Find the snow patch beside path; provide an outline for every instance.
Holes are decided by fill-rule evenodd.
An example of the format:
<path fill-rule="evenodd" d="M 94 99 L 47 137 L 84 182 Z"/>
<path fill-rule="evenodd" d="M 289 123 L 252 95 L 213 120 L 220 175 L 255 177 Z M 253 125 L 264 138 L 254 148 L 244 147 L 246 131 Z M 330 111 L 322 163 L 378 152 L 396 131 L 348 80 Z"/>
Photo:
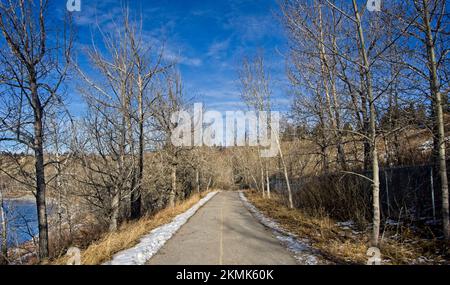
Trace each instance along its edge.
<path fill-rule="evenodd" d="M 252 204 L 248 200 L 245 196 L 242 190 L 239 194 L 241 199 L 244 204 L 261 223 L 268 228 L 271 229 L 275 236 L 288 250 L 294 254 L 294 256 L 299 263 L 303 265 L 315 265 L 319 264 L 317 256 L 313 255 L 314 249 L 307 244 L 307 240 L 303 241 L 298 240 L 296 236 L 289 232 L 284 230 L 278 223 L 267 217 L 263 214 Z"/>
<path fill-rule="evenodd" d="M 113 256 L 113 259 L 109 262 L 108 262 L 103 265 L 143 265 L 155 255 L 162 247 L 198 210 L 201 207 L 217 194 L 219 192 L 213 192 L 208 194 L 196 204 L 187 211 L 177 216 L 169 223 L 161 226 L 153 230 L 147 235 L 140 239 L 140 243 L 134 247 L 120 252 Z"/>

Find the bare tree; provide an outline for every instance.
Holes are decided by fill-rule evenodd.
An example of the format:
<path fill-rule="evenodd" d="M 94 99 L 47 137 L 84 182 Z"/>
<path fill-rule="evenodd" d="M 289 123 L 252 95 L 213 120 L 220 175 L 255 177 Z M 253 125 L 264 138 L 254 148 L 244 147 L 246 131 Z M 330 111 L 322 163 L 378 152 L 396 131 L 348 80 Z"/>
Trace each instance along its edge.
<path fill-rule="evenodd" d="M 317 0 L 305 2 L 295 0 L 282 2 L 282 11 L 292 44 L 290 65 L 293 67 L 289 75 L 293 84 L 303 87 L 297 92 L 307 98 L 300 97 L 300 113 L 310 112 L 306 116 L 313 117 L 317 126 L 313 133 L 319 138 L 314 138 L 320 147 L 325 171 L 328 171 L 329 146 L 335 144 L 338 162 L 343 173 L 350 173 L 368 180 L 372 184 L 373 224 L 371 243 L 377 247 L 379 243 L 380 219 L 380 208 L 379 193 L 380 189 L 378 139 L 381 134 L 378 117 L 385 94 L 392 89 L 393 84 L 399 77 L 400 71 L 385 75 L 383 60 L 388 61 L 388 55 L 392 55 L 393 47 L 397 48 L 399 40 L 412 23 L 407 21 L 398 27 L 395 34 L 389 36 L 381 27 L 393 17 L 386 13 L 373 13 L 365 16 L 369 19 L 363 22 L 362 17 L 364 11 L 360 11 L 356 1 L 335 3 L 327 0 Z M 343 138 L 351 139 L 354 135 L 362 141 L 364 154 L 363 165 L 365 170 L 370 170 L 371 175 L 365 175 L 347 170 L 347 165 Z M 353 110 L 355 120 L 342 121 L 341 110 Z M 305 93 L 305 87 L 311 94 Z M 396 7 L 393 3 L 388 7 Z M 396 132 L 395 127 L 391 132 Z"/>
<path fill-rule="evenodd" d="M 166 65 L 162 62 L 164 49 L 153 46 L 147 46 L 144 42 L 142 31 L 142 22 L 139 28 L 126 20 L 125 25 L 127 34 L 130 39 L 130 46 L 132 54 L 132 58 L 134 65 L 133 77 L 135 86 L 135 99 L 137 102 L 137 116 L 136 120 L 138 125 L 138 163 L 136 188 L 131 195 L 131 218 L 134 219 L 141 217 L 141 197 L 144 169 L 144 162 L 145 140 L 144 130 L 145 122 L 148 116 L 148 108 L 154 98 L 149 97 L 149 93 L 152 81 L 158 74 L 163 72 L 171 66 Z M 153 51 L 158 49 L 160 51 Z"/>
<path fill-rule="evenodd" d="M 253 61 L 246 58 L 243 61 L 242 67 L 239 73 L 239 77 L 241 85 L 241 97 L 250 109 L 256 112 L 261 112 L 270 110 L 270 91 L 267 84 L 267 75 L 264 66 L 263 58 L 259 56 Z M 258 157 L 258 160 L 260 172 L 260 186 L 264 198 L 266 196 L 270 198 L 270 188 L 266 188 L 266 174 L 267 163 L 264 163 L 261 157 Z M 261 152 L 259 146 L 257 151 Z M 270 186 L 268 182 L 267 186 Z"/>
<path fill-rule="evenodd" d="M 369 102 L 369 108 L 370 142 L 372 166 L 372 192 L 373 214 L 373 220 L 371 242 L 373 246 L 379 246 L 380 222 L 380 203 L 379 194 L 380 186 L 379 173 L 378 152 L 376 142 L 377 144 L 377 122 L 375 106 L 375 98 L 373 92 L 372 77 L 365 39 L 365 37 L 356 0 L 352 0 L 355 18 L 355 22 L 357 26 L 359 41 L 359 47 L 363 65 L 362 70 L 364 76 L 365 90 L 367 93 L 367 98 Z"/>
<path fill-rule="evenodd" d="M 172 116 L 183 109 L 185 102 L 183 102 L 183 88 L 180 75 L 173 68 L 164 72 L 160 79 L 155 91 L 156 97 L 150 108 L 153 119 L 151 125 L 155 135 L 152 139 L 161 151 L 162 161 L 167 161 L 171 180 L 171 185 L 168 197 L 168 205 L 174 208 L 178 191 L 178 181 L 177 170 L 181 160 L 183 153 L 186 149 L 178 146 L 174 146 L 171 141 L 171 137 L 172 133 L 179 123 L 180 118 L 174 121 Z"/>
<path fill-rule="evenodd" d="M 295 90 L 295 103 L 293 107 L 296 117 L 302 120 L 307 120 L 309 124 L 315 124 L 315 131 L 314 142 L 318 145 L 322 159 L 322 166 L 325 171 L 329 171 L 333 162 L 330 156 L 332 146 L 336 146 L 338 162 L 342 170 L 347 170 L 347 164 L 344 146 L 344 139 L 342 113 L 343 108 L 341 104 L 344 96 L 348 91 L 343 87 L 340 79 L 344 76 L 349 76 L 340 54 L 346 53 L 338 34 L 346 32 L 342 23 L 342 16 L 333 10 L 326 9 L 324 1 L 313 1 L 305 3 L 301 1 L 284 1 L 281 6 L 284 23 L 288 30 L 291 43 L 290 59 L 288 74 L 290 81 L 300 90 Z M 355 114 L 360 115 L 360 107 L 355 96 L 354 104 Z M 348 81 L 353 90 L 353 82 Z M 311 91 L 311 95 L 308 94 L 305 90 Z"/>
<path fill-rule="evenodd" d="M 447 95 L 449 90 L 448 69 L 448 36 L 449 32 L 448 13 L 448 2 L 444 0 L 408 0 L 398 7 L 397 12 L 391 12 L 399 21 L 401 27 L 407 25 L 408 29 L 401 35 L 405 39 L 405 46 L 411 46 L 407 51 L 408 59 L 393 61 L 411 71 L 411 76 L 405 77 L 412 90 L 419 90 L 419 98 L 424 102 L 431 101 L 430 109 L 431 113 L 431 128 L 434 140 L 434 155 L 437 161 L 441 185 L 442 200 L 443 232 L 446 240 L 450 239 L 449 218 L 449 202 L 447 168 L 446 161 L 447 157 L 445 127 L 446 129 L 445 113 L 449 104 Z"/>
<path fill-rule="evenodd" d="M 141 215 L 141 197 L 144 169 L 144 157 L 146 142 L 144 133 L 146 120 L 148 119 L 150 106 L 155 99 L 151 92 L 152 82 L 157 75 L 171 66 L 163 64 L 163 47 L 147 44 L 143 38 L 142 21 L 134 21 L 130 15 L 129 8 L 124 8 L 122 12 L 123 18 L 116 25 L 116 33 L 106 33 L 100 32 L 107 47 L 107 53 L 114 57 L 113 62 L 107 61 L 107 56 L 103 56 L 95 46 L 90 56 L 96 66 L 101 69 L 109 86 L 101 86 L 90 79 L 82 72 L 83 76 L 103 99 L 94 101 L 103 105 L 107 106 L 111 95 L 117 103 L 116 108 L 122 114 L 122 118 L 125 125 L 123 151 L 127 152 L 124 159 L 132 161 L 132 171 L 130 179 L 130 219 L 138 219 Z"/>
<path fill-rule="evenodd" d="M 69 177 L 68 172 L 74 161 L 73 159 L 77 152 L 76 148 L 73 147 L 73 144 L 76 140 L 76 131 L 74 122 L 68 112 L 63 112 L 60 114 L 55 112 L 48 114 L 49 120 L 48 124 L 51 128 L 46 137 L 49 151 L 47 164 L 53 167 L 50 171 L 52 175 L 47 174 L 48 178 L 47 184 L 50 190 L 54 190 L 56 194 L 57 220 L 57 248 L 61 248 L 63 245 L 63 225 L 66 221 L 70 225 L 69 208 L 70 208 L 68 200 L 69 195 L 68 191 L 69 185 Z M 64 212 L 67 218 L 68 219 L 64 220 Z"/>
<path fill-rule="evenodd" d="M 8 87 L 8 98 L 3 98 L 0 119 L 0 128 L 4 131 L 0 141 L 18 142 L 33 152 L 35 179 L 34 193 L 36 197 L 39 231 L 39 256 L 41 260 L 49 258 L 48 241 L 48 230 L 46 205 L 45 146 L 45 120 L 48 109 L 62 105 L 63 101 L 59 91 L 66 77 L 69 65 L 69 59 L 72 46 L 72 33 L 67 26 L 62 32 L 63 38 L 57 37 L 58 33 L 50 29 L 51 23 L 48 19 L 49 11 L 48 12 L 49 2 L 45 0 L 37 1 L 23 0 L 3 2 L 0 5 L 0 30 L 3 36 L 1 41 L 0 59 L 5 71 L 3 83 Z"/>
<path fill-rule="evenodd" d="M 441 85 L 438 73 L 438 59 L 436 55 L 435 33 L 442 31 L 443 27 L 442 23 L 447 11 L 446 1 L 438 1 L 422 0 L 413 2 L 420 16 L 422 23 L 418 23 L 420 29 L 423 35 L 423 41 L 426 47 L 427 55 L 426 59 L 429 71 L 428 81 L 430 86 L 430 91 L 433 99 L 435 111 L 434 113 L 435 117 L 434 119 L 437 130 L 436 136 L 439 162 L 439 173 L 441 182 L 442 202 L 443 228 L 444 236 L 446 240 L 450 240 L 449 214 L 449 200 L 448 183 L 446 159 L 446 149 L 444 111 L 444 106 L 448 106 L 448 101 L 443 98 L 441 91 Z M 434 20 L 429 14 L 433 15 Z M 436 23 L 434 27 L 432 23 Z"/>
<path fill-rule="evenodd" d="M 88 104 L 90 112 L 85 122 L 86 139 L 83 143 L 82 165 L 85 171 L 86 185 L 92 187 L 94 192 L 86 194 L 87 200 L 105 211 L 109 221 L 109 230 L 114 231 L 118 228 L 122 201 L 131 195 L 137 189 L 136 178 L 136 167 L 137 163 L 135 152 L 134 122 L 131 108 L 133 96 L 133 73 L 135 68 L 132 47 L 134 38 L 130 36 L 130 30 L 128 24 L 128 10 L 124 10 L 120 23 L 115 23 L 115 29 L 106 33 L 99 28 L 101 44 L 105 46 L 103 50 L 99 49 L 95 41 L 88 55 L 92 66 L 98 73 L 95 79 L 91 79 L 87 73 L 78 68 L 79 73 L 86 85 L 81 90 Z"/>
<path fill-rule="evenodd" d="M 0 259 L 0 265 L 2 265 L 7 264 L 8 256 L 7 234 L 7 222 L 5 213 L 5 209 L 3 195 L 3 188 L 0 184 L 0 211 L 1 231 L 1 241 L 0 248 L 1 246 Z"/>
<path fill-rule="evenodd" d="M 266 112 L 270 113 L 271 109 L 271 103 L 270 99 L 272 94 L 270 83 L 270 78 L 267 72 L 262 55 L 257 55 L 253 61 L 246 59 L 244 60 L 242 69 L 240 70 L 239 74 L 241 85 L 241 96 L 250 108 L 257 112 Z M 286 165 L 281 145 L 280 139 L 277 134 L 271 134 L 276 136 L 275 139 L 282 164 L 288 193 L 289 208 L 294 208 L 293 202 L 292 193 L 288 172 L 287 165 Z M 267 183 L 267 194 L 270 199 L 270 184 L 268 174 L 268 164 L 263 165 L 262 161 L 260 163 L 262 182 L 262 188 L 264 194 L 264 184 Z M 264 178 L 264 177 L 266 177 L 266 182 Z"/>

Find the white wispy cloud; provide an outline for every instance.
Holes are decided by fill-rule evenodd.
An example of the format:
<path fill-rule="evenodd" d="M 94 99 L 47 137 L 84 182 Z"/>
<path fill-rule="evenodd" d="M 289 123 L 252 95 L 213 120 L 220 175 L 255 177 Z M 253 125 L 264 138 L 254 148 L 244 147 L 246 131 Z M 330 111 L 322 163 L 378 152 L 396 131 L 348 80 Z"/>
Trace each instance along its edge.
<path fill-rule="evenodd" d="M 229 49 L 230 45 L 231 38 L 226 39 L 221 41 L 216 41 L 211 44 L 206 55 L 207 57 L 211 57 L 216 59 L 220 59 L 221 58 L 223 53 L 224 53 Z"/>
<path fill-rule="evenodd" d="M 170 62 L 174 62 L 180 64 L 195 67 L 201 66 L 203 63 L 202 59 L 195 57 L 191 57 L 184 55 L 181 54 L 181 52 L 175 52 L 169 47 L 168 46 L 165 50 L 164 55 L 164 59 Z"/>

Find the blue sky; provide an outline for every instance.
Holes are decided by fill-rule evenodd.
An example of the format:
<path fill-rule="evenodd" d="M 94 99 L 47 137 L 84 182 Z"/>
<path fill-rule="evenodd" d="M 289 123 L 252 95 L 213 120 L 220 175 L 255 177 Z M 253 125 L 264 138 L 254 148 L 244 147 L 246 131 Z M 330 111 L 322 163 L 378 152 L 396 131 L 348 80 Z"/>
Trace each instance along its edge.
<path fill-rule="evenodd" d="M 240 62 L 244 56 L 253 56 L 260 50 L 264 51 L 266 63 L 273 80 L 274 96 L 273 100 L 274 108 L 285 111 L 289 105 L 288 87 L 285 72 L 285 55 L 287 40 L 277 15 L 278 8 L 276 0 L 138 0 L 128 1 L 132 13 L 141 13 L 143 17 L 144 33 L 148 39 L 163 39 L 166 43 L 166 57 L 178 59 L 187 97 L 195 96 L 197 102 L 204 102 L 208 107 L 223 111 L 246 108 L 239 98 L 239 89 L 237 70 Z M 91 36 L 90 30 L 94 29 L 97 21 L 103 28 L 108 26 L 113 18 L 121 14 L 121 1 L 107 0 L 81 0 L 83 11 L 74 13 L 78 34 L 78 45 L 89 45 Z M 79 98 L 71 98 L 71 108 L 77 112 L 84 108 Z"/>

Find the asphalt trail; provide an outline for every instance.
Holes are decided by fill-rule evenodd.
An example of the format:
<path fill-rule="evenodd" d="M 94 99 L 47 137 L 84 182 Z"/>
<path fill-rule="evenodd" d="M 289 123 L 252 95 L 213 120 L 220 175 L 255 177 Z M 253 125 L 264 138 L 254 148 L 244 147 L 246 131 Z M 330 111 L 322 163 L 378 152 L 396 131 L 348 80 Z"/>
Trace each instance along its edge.
<path fill-rule="evenodd" d="M 296 265 L 296 261 L 291 255 L 266 228 L 257 221 L 245 207 L 241 201 L 237 192 L 220 192 L 200 209 L 163 247 L 147 264 L 152 265 Z"/>

